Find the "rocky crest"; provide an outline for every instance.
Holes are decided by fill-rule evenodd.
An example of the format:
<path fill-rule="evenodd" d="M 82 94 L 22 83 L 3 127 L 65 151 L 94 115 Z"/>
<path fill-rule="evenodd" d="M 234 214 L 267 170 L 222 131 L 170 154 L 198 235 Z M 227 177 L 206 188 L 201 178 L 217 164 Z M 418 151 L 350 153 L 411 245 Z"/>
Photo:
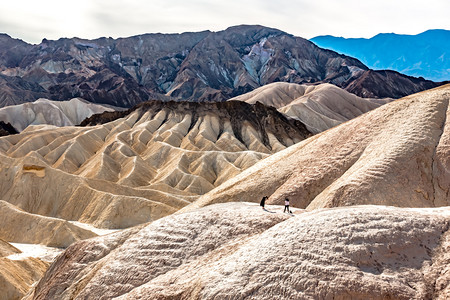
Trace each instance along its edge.
<path fill-rule="evenodd" d="M 386 86 L 381 79 L 373 84 L 366 79 L 360 88 L 355 82 L 363 76 L 386 78 L 386 73 L 376 71 L 370 72 L 368 68 L 358 60 L 323 49 L 306 40 L 275 29 L 258 26 L 235 26 L 219 32 L 205 32 L 176 34 L 148 34 L 121 39 L 102 38 L 94 40 L 87 40 L 76 38 L 53 41 L 43 40 L 39 45 L 30 45 L 3 35 L 0 50 L 0 80 L 16 80 L 14 84 L 1 85 L 8 93 L 0 101 L 1 106 L 31 101 L 44 97 L 55 100 L 64 100 L 80 97 L 92 102 L 124 107 L 131 107 L 138 103 L 152 99 L 167 100 L 222 101 L 249 91 L 268 83 L 280 81 L 298 83 L 331 83 L 365 97 L 400 97 L 438 85 L 434 82 L 408 77 L 397 73 L 388 77 L 393 82 Z"/>
<path fill-rule="evenodd" d="M 252 104 L 260 102 L 265 105 L 274 107 L 279 111 L 292 118 L 299 120 L 306 125 L 307 129 L 315 134 L 329 129 L 349 120 L 357 117 L 386 103 L 393 101 L 393 99 L 387 98 L 380 99 L 366 98 L 362 98 L 348 92 L 332 84 L 302 85 L 292 83 L 276 82 L 258 88 L 251 92 L 233 98 L 228 101 L 237 100 Z"/>
<path fill-rule="evenodd" d="M 224 132 L 224 126 L 225 122 L 230 122 L 235 137 L 241 142 L 245 144 L 243 137 L 243 128 L 249 125 L 254 129 L 261 138 L 262 143 L 267 147 L 271 148 L 270 142 L 268 136 L 269 133 L 276 137 L 282 137 L 286 136 L 292 139 L 303 139 L 312 135 L 303 123 L 297 120 L 285 117 L 274 108 L 260 103 L 250 104 L 240 101 L 215 102 L 209 103 L 185 102 L 179 102 L 171 101 L 167 102 L 157 101 L 150 101 L 139 104 L 130 110 L 120 112 L 107 112 L 93 115 L 81 122 L 80 126 L 92 126 L 102 124 L 126 117 L 132 113 L 137 113 L 137 122 L 144 116 L 148 118 L 148 113 L 153 119 L 160 111 L 168 111 L 173 114 L 188 115 L 192 115 L 189 127 L 191 130 L 200 118 L 213 115 L 219 120 L 219 126 L 218 139 Z M 164 120 L 163 124 L 168 121 Z"/>

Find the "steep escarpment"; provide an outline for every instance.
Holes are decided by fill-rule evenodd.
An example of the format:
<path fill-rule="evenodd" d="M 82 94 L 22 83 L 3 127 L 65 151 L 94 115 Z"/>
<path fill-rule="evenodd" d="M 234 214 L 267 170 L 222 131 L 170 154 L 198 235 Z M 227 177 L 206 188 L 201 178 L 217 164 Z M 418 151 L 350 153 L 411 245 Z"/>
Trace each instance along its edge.
<path fill-rule="evenodd" d="M 200 198 L 190 208 L 221 202 L 234 201 L 258 201 L 265 195 L 270 196 L 268 203 L 281 204 L 287 196 L 291 201 L 291 205 L 309 210 L 317 208 L 366 204 L 391 205 L 405 207 L 429 207 L 450 205 L 449 198 L 450 183 L 449 146 L 449 115 L 450 85 L 409 96 L 382 106 L 350 121 L 317 135 L 263 160 Z"/>
<path fill-rule="evenodd" d="M 434 209 L 411 209 L 377 206 L 360 206 L 349 208 L 327 209 L 311 212 L 304 212 L 294 216 L 283 214 L 281 206 L 269 206 L 266 212 L 255 204 L 241 203 L 226 203 L 207 207 L 187 213 L 170 216 L 144 226 L 119 233 L 76 243 L 67 249 L 64 255 L 59 256 L 26 299 L 67 299 L 92 297 L 103 299 L 117 297 L 121 299 L 186 299 L 191 298 L 212 299 L 232 297 L 236 299 L 256 298 L 263 299 L 337 298 L 378 299 L 445 298 L 448 294 L 448 242 L 450 215 L 448 208 Z"/>
<path fill-rule="evenodd" d="M 2 35 L 3 43 L 0 50 L 0 106 L 19 104 L 32 101 L 42 97 L 54 100 L 64 100 L 80 97 L 91 102 L 130 108 L 141 102 L 153 99 L 162 100 L 223 101 L 273 82 L 310 83 L 331 83 L 364 97 L 399 97 L 439 85 L 430 81 L 387 72 L 373 72 L 356 59 L 319 48 L 309 41 L 272 28 L 242 25 L 231 27 L 223 31 L 215 32 L 206 31 L 194 33 L 172 34 L 147 34 L 120 39 L 102 38 L 91 40 L 75 38 L 63 38 L 56 41 L 44 40 L 39 45 L 29 45 Z"/>

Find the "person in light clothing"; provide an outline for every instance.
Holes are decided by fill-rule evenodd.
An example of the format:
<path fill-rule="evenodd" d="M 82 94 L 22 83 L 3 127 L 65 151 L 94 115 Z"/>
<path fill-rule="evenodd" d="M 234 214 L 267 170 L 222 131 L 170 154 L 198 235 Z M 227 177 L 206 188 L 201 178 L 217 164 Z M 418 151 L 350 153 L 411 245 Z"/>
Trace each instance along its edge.
<path fill-rule="evenodd" d="M 285 205 L 284 212 L 286 212 L 286 209 L 288 213 L 290 213 L 289 206 L 289 199 L 287 198 L 285 198 Z"/>

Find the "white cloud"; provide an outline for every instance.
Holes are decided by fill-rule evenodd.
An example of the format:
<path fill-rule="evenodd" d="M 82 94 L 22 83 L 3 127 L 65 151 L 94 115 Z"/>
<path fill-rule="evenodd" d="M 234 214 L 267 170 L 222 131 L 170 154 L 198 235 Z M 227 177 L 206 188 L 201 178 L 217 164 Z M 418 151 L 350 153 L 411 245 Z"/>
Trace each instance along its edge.
<path fill-rule="evenodd" d="M 450 10 L 450 0 L 428 0 L 426 4 L 418 0 L 378 0 L 374 1 L 342 0 L 319 0 L 313 1 L 297 0 L 255 0 L 241 1 L 174 0 L 170 1 L 156 0 L 149 1 L 143 0 L 79 0 L 75 2 L 62 0 L 14 0 L 2 5 L 0 12 L 0 32 L 4 32 L 27 41 L 37 43 L 43 38 L 56 39 L 60 37 L 74 37 L 95 38 L 103 36 L 119 37 L 151 32 L 178 32 L 207 30 L 221 30 L 233 25 L 244 24 L 259 24 L 280 29 L 298 36 L 309 38 L 317 35 L 328 34 L 349 37 L 369 37 L 381 32 L 390 32 L 414 34 L 433 28 L 450 29 L 448 14 Z"/>

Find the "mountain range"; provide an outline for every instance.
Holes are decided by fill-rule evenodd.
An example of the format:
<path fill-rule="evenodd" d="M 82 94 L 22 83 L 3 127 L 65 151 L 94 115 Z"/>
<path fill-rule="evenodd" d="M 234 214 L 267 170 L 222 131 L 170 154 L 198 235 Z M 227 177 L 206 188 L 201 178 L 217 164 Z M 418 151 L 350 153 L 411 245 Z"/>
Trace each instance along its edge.
<path fill-rule="evenodd" d="M 66 100 L 79 97 L 91 102 L 123 107 L 131 107 L 146 100 L 156 100 L 223 101 L 250 91 L 266 84 L 279 81 L 304 84 L 331 83 L 362 97 L 382 98 L 386 97 L 397 98 L 437 86 L 434 82 L 408 76 L 392 71 L 372 71 L 357 59 L 317 47 L 311 42 L 276 29 L 259 26 L 241 25 L 217 32 L 206 31 L 193 33 L 171 34 L 147 34 L 120 39 L 104 38 L 90 40 L 75 38 L 64 38 L 54 41 L 44 39 L 40 44 L 32 45 L 12 38 L 5 34 L 0 35 L 0 106 L 19 104 L 42 98 L 54 100 Z"/>
<path fill-rule="evenodd" d="M 311 39 L 317 46 L 357 58 L 370 68 L 378 70 L 381 69 L 388 69 L 397 71 L 412 76 L 425 78 L 436 81 L 446 81 L 450 80 L 450 30 L 429 30 L 416 35 L 408 35 L 389 33 L 379 34 L 369 39 L 359 38 L 346 38 L 330 36 L 318 36 Z"/>

